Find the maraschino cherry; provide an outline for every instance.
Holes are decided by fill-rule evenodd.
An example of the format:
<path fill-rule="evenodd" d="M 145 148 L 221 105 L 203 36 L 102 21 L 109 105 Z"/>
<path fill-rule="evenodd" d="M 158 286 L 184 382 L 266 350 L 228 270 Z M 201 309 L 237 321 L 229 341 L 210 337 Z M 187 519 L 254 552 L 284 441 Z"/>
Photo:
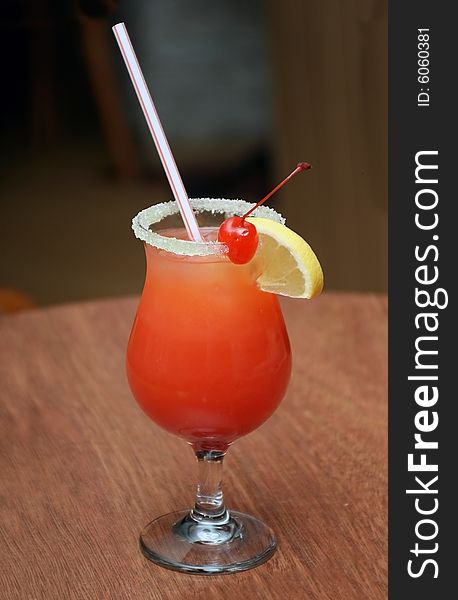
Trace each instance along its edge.
<path fill-rule="evenodd" d="M 256 251 L 258 244 L 258 234 L 255 226 L 251 223 L 245 220 L 254 210 L 268 199 L 299 172 L 310 169 L 311 165 L 306 162 L 300 162 L 294 170 L 270 192 L 261 200 L 241 217 L 235 216 L 226 219 L 221 225 L 218 232 L 218 241 L 224 243 L 228 248 L 228 257 L 234 264 L 244 264 L 250 261 L 253 257 Z"/>

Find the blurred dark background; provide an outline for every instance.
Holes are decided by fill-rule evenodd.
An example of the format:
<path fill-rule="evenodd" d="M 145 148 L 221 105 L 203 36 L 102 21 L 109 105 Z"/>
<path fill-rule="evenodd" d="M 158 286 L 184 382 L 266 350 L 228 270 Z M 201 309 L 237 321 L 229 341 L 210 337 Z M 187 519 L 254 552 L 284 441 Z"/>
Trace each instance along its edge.
<path fill-rule="evenodd" d="M 146 206 L 172 197 L 111 30 L 113 23 L 125 21 L 190 196 L 240 197 L 256 202 L 301 160 L 312 162 L 314 170 L 295 179 L 271 203 L 287 217 L 288 224 L 308 240 L 322 261 L 328 289 L 385 291 L 387 259 L 386 152 L 386 46 L 387 0 L 117 0 L 2 0 L 0 21 L 2 70 L 0 195 L 0 311 L 98 297 L 138 293 L 143 283 L 143 250 L 129 229 L 132 216 Z"/>

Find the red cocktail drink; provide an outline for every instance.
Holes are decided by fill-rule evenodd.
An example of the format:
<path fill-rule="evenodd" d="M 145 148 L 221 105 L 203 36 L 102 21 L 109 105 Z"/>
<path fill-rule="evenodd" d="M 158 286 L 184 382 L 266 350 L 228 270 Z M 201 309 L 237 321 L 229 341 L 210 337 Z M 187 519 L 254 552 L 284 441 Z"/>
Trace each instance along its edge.
<path fill-rule="evenodd" d="M 268 559 L 276 549 L 276 537 L 269 527 L 252 516 L 225 508 L 221 486 L 222 464 L 229 444 L 257 428 L 272 415 L 285 394 L 291 371 L 291 354 L 289 341 L 277 296 L 259 289 L 259 277 L 268 274 L 282 288 L 284 270 L 291 280 L 285 279 L 286 290 L 292 284 L 296 290 L 301 275 L 283 252 L 281 243 L 265 237 L 260 242 L 261 252 L 244 265 L 231 262 L 226 244 L 216 241 L 219 225 L 230 215 L 243 215 L 252 206 L 242 201 L 201 199 L 190 201 L 205 226 L 199 227 L 204 241 L 189 241 L 183 228 L 176 229 L 168 220 L 179 212 L 175 202 L 156 205 L 139 213 L 132 223 L 136 236 L 145 242 L 147 265 L 144 287 L 129 341 L 127 353 L 127 373 L 130 386 L 139 405 L 156 424 L 191 443 L 198 461 L 199 477 L 194 508 L 161 516 L 147 525 L 140 536 L 140 548 L 149 559 L 165 567 L 193 573 L 225 573 L 252 568 Z M 267 223 L 276 225 L 283 233 L 283 219 L 271 209 L 261 206 L 254 213 L 262 233 Z M 274 260 L 264 265 L 262 254 L 280 251 L 278 275 Z"/>
<path fill-rule="evenodd" d="M 252 568 L 267 560 L 275 551 L 276 539 L 269 527 L 251 515 L 225 509 L 221 484 L 222 463 L 229 444 L 262 424 L 274 411 L 285 393 L 291 370 L 290 345 L 275 293 L 298 298 L 311 298 L 322 291 L 323 277 L 319 262 L 307 242 L 284 225 L 284 218 L 261 204 L 298 173 L 311 167 L 308 163 L 301 163 L 267 195 L 254 206 L 241 201 L 203 199 L 189 200 L 140 68 L 125 26 L 121 22 L 113 29 L 176 201 L 157 205 L 141 211 L 133 220 L 135 235 L 146 243 L 147 271 L 144 289 L 128 345 L 127 370 L 130 386 L 140 406 L 159 425 L 191 443 L 200 467 L 194 509 L 163 515 L 147 525 L 140 535 L 140 546 L 145 556 L 157 564 L 183 572 L 209 574 L 233 572 Z M 180 211 L 189 240 L 183 239 L 183 232 L 152 232 L 150 226 L 167 231 L 165 220 Z M 213 228 L 204 232 L 197 222 L 195 212 L 219 217 Z M 256 263 L 259 255 L 263 264 Z"/>
<path fill-rule="evenodd" d="M 127 356 L 127 374 L 133 394 L 144 411 L 160 426 L 202 448 L 218 449 L 257 428 L 274 412 L 285 393 L 291 370 L 290 345 L 277 297 L 259 290 L 256 284 L 255 264 L 235 265 L 222 254 L 199 256 L 178 255 L 145 244 L 147 260 L 146 281 L 129 342 Z M 165 236 L 186 237 L 183 230 L 160 232 Z M 212 230 L 203 230 L 204 237 L 215 237 Z"/>

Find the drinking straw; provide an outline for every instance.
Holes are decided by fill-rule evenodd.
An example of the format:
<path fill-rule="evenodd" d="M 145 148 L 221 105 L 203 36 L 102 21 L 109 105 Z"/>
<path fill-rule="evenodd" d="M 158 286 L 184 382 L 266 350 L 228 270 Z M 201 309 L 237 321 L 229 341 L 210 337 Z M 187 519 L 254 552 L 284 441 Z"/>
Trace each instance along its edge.
<path fill-rule="evenodd" d="M 203 241 L 191 205 L 162 126 L 139 64 L 128 33 L 124 23 L 118 23 L 112 28 L 131 79 L 134 88 L 155 144 L 174 196 L 178 204 L 189 238 L 194 241 Z"/>

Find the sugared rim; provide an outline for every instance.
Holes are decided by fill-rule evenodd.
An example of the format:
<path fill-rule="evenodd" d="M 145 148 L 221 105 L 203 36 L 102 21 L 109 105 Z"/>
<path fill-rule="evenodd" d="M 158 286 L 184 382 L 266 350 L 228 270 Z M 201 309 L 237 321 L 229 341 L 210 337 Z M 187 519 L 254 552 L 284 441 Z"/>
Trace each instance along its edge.
<path fill-rule="evenodd" d="M 132 220 L 132 228 L 136 237 L 146 243 L 160 249 L 180 255 L 197 256 L 219 255 L 227 253 L 227 248 L 224 244 L 217 242 L 196 242 L 163 236 L 156 232 L 150 230 L 150 226 L 157 224 L 167 217 L 179 213 L 177 201 L 170 201 L 154 205 L 139 212 Z M 224 214 L 226 218 L 233 216 L 242 216 L 254 205 L 242 200 L 199 198 L 190 200 L 191 205 L 196 213 L 207 212 Z M 265 206 L 260 206 L 250 216 L 267 218 L 280 223 L 285 224 L 285 219 L 273 209 Z"/>

